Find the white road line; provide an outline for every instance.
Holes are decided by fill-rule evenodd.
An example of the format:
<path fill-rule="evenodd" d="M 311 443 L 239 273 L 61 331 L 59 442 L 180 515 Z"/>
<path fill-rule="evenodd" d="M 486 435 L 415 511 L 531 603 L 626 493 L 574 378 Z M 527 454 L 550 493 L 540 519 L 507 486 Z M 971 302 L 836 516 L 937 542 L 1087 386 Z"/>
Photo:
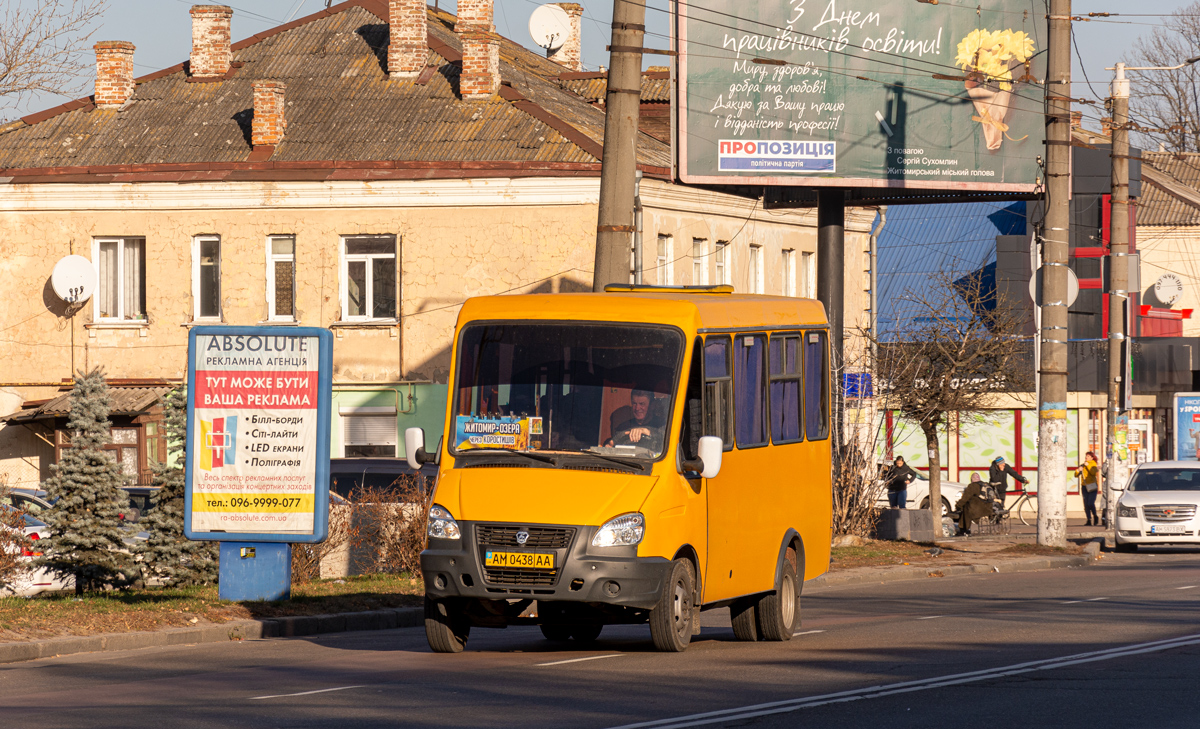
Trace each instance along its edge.
<path fill-rule="evenodd" d="M 366 685 L 355 685 L 353 686 L 348 686 L 309 691 L 287 694 L 271 695 L 252 697 L 248 700 L 259 700 L 276 698 L 300 696 L 324 693 L 364 687 Z"/>
<path fill-rule="evenodd" d="M 1071 601 L 1066 601 L 1060 604 L 1074 604 L 1083 602 L 1083 600 L 1069 600 Z"/>
<path fill-rule="evenodd" d="M 916 618 L 918 620 L 928 620 L 940 618 L 945 617 L 944 615 L 936 615 L 932 616 L 928 616 Z"/>
<path fill-rule="evenodd" d="M 1091 602 L 1107 600 L 1109 598 L 1105 597 L 1098 597 L 1096 598 L 1092 598 L 1084 601 L 1088 602 Z"/>
<path fill-rule="evenodd" d="M 1181 590 L 1193 589 L 1198 586 L 1194 585 L 1190 585 L 1188 586 L 1184 586 L 1176 588 L 1176 589 Z"/>
<path fill-rule="evenodd" d="M 623 725 L 610 729 L 679 729 L 728 722 L 740 722 L 757 717 L 788 713 L 807 708 L 881 697 L 990 680 L 1000 677 L 1018 675 L 1061 668 L 1196 645 L 1200 645 L 1200 633 L 1176 638 L 1123 646 L 1115 648 L 1034 661 L 996 668 L 858 689 L 835 693 L 746 706 L 697 714 Z"/>
<path fill-rule="evenodd" d="M 588 661 L 618 657 L 624 654 L 610 654 L 606 655 L 594 656 L 558 661 L 538 664 L 534 665 L 537 667 L 553 666 Z"/>
<path fill-rule="evenodd" d="M 810 631 L 797 632 L 792 634 L 792 637 L 802 636 L 803 635 L 816 634 L 825 632 L 825 630 L 808 630 Z"/>

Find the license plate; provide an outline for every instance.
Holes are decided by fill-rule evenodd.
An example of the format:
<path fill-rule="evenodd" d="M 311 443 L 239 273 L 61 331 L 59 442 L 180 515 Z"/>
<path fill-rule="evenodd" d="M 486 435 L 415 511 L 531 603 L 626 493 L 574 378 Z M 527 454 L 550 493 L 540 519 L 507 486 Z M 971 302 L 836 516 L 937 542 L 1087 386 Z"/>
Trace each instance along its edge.
<path fill-rule="evenodd" d="M 1187 525 L 1152 525 L 1150 529 L 1150 534 L 1180 534 L 1189 533 L 1190 531 Z"/>
<path fill-rule="evenodd" d="M 485 551 L 485 567 L 515 568 L 551 569 L 555 568 L 554 561 L 555 555 L 550 553 L 507 552 Z"/>

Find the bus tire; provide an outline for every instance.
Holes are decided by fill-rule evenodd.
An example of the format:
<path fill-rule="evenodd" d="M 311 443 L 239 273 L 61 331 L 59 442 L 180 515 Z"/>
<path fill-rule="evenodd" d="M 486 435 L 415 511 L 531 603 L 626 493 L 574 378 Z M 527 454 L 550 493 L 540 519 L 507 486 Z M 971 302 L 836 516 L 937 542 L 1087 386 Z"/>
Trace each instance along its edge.
<path fill-rule="evenodd" d="M 668 579 L 664 581 L 657 604 L 650 611 L 649 622 L 652 639 L 656 649 L 663 652 L 681 652 L 688 647 L 693 632 L 692 623 L 694 612 L 692 608 L 695 580 L 691 562 L 686 559 L 675 559 L 673 563 Z"/>
<path fill-rule="evenodd" d="M 574 626 L 570 631 L 571 637 L 579 643 L 589 644 L 595 642 L 600 635 L 604 625 L 597 623 Z"/>
<path fill-rule="evenodd" d="M 572 635 L 571 627 L 559 624 L 540 624 L 540 628 L 543 635 L 546 639 L 555 642 L 566 642 Z"/>
<path fill-rule="evenodd" d="M 754 600 L 739 600 L 730 606 L 731 625 L 736 638 L 741 641 L 753 642 L 758 640 L 758 630 L 755 615 L 756 604 Z"/>
<path fill-rule="evenodd" d="M 454 610 L 444 601 L 438 601 L 426 596 L 424 604 L 424 615 L 427 640 L 432 651 L 439 653 L 461 653 L 469 636 L 470 626 L 465 617 Z"/>
<path fill-rule="evenodd" d="M 789 548 L 786 553 L 780 574 L 779 589 L 759 599 L 754 611 L 761 639 L 767 641 L 789 641 L 799 622 L 800 598 L 800 585 L 796 571 L 796 552 Z"/>

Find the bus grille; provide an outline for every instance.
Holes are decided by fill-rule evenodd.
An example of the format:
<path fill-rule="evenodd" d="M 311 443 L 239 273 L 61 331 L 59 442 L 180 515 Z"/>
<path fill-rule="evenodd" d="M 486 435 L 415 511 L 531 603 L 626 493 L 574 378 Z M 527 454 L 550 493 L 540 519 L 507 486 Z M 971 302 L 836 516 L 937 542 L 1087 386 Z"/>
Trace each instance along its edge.
<path fill-rule="evenodd" d="M 524 529 L 530 535 L 523 545 L 518 543 L 516 535 L 522 528 L 512 525 L 476 525 L 477 542 L 480 546 L 505 547 L 521 547 L 535 549 L 563 549 L 570 545 L 575 529 L 568 527 L 531 527 Z"/>
<path fill-rule="evenodd" d="M 488 583 L 506 585 L 554 585 L 557 581 L 559 569 L 543 570 L 512 568 L 499 569 L 493 568 L 485 568 L 485 577 Z"/>

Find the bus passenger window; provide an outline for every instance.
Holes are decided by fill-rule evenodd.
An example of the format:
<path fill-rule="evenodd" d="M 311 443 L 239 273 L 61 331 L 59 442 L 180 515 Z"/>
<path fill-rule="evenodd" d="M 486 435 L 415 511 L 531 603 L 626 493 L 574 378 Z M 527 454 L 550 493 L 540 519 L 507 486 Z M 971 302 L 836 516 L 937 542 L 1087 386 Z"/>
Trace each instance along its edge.
<path fill-rule="evenodd" d="M 703 432 L 703 347 L 701 340 L 697 337 L 686 388 L 684 411 L 680 434 L 680 451 L 682 460 L 693 460 L 698 458 L 698 442 Z"/>
<path fill-rule="evenodd" d="M 806 415 L 805 424 L 808 440 L 823 440 L 829 437 L 829 370 L 827 340 L 827 332 L 807 332 L 805 336 L 804 355 L 805 388 L 804 399 Z"/>
<path fill-rule="evenodd" d="M 721 437 L 726 451 L 733 448 L 732 419 L 732 377 L 729 352 L 730 342 L 729 337 L 711 337 L 706 340 L 704 352 L 704 435 Z"/>
<path fill-rule="evenodd" d="M 739 448 L 755 447 L 765 445 L 767 441 L 767 386 L 766 367 L 767 341 L 764 335 L 749 335 L 739 334 L 734 338 L 735 388 L 735 425 L 737 444 Z"/>
<path fill-rule="evenodd" d="M 770 409 L 772 442 L 778 444 L 798 442 L 804 437 L 801 422 L 802 403 L 801 392 L 801 336 L 773 336 L 770 341 Z"/>

